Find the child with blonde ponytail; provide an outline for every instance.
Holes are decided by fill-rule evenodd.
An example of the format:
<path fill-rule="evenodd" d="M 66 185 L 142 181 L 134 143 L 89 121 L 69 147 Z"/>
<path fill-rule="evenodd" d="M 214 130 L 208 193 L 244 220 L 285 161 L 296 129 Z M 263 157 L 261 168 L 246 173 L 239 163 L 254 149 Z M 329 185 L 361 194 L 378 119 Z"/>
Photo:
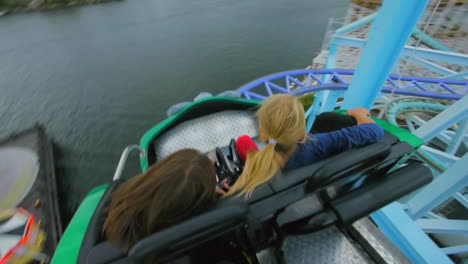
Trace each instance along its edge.
<path fill-rule="evenodd" d="M 248 151 L 243 172 L 227 194 L 228 196 L 235 194 L 248 196 L 260 185 L 266 182 L 282 169 L 286 170 L 298 168 L 326 158 L 352 148 L 374 143 L 383 137 L 383 129 L 368 117 L 368 111 L 363 107 L 348 110 L 348 115 L 354 117 L 356 125 L 321 134 L 308 134 L 305 129 L 305 118 L 303 105 L 294 96 L 282 94 L 272 96 L 265 100 L 257 112 L 259 140 L 267 143 L 263 149 Z"/>

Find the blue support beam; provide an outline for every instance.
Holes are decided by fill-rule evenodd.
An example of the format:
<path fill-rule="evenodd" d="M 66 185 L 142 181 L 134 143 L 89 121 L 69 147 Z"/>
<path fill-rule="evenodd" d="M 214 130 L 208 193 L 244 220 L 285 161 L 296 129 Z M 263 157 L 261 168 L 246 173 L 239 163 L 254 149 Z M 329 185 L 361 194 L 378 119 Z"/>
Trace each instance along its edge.
<path fill-rule="evenodd" d="M 412 57 L 406 57 L 404 58 L 414 63 L 424 67 L 429 70 L 443 76 L 449 76 L 457 74 L 458 73 L 454 71 L 434 63 L 420 58 Z"/>
<path fill-rule="evenodd" d="M 444 51 L 448 51 L 451 52 L 452 50 L 435 39 L 426 34 L 417 28 L 415 28 L 413 32 L 413 36 L 416 38 L 421 40 L 421 42 L 432 48 Z"/>
<path fill-rule="evenodd" d="M 333 111 L 337 103 L 338 99 L 344 96 L 344 91 L 336 90 L 338 91 L 333 91 L 328 94 L 328 96 L 327 101 L 322 104 L 322 110 L 321 112 Z"/>
<path fill-rule="evenodd" d="M 322 99 L 323 93 L 319 92 L 318 91 L 315 95 L 314 102 L 306 112 L 305 115 L 307 119 L 306 127 L 306 131 L 309 132 L 311 129 L 315 120 L 315 118 L 319 113 L 319 111 L 320 103 L 324 101 Z"/>
<path fill-rule="evenodd" d="M 431 183 L 425 187 L 410 199 L 406 203 L 408 215 L 413 219 L 417 219 L 425 215 L 430 211 L 448 199 L 458 191 L 468 184 L 468 171 L 467 167 L 468 161 L 468 153 L 467 153 Z"/>
<path fill-rule="evenodd" d="M 454 155 L 457 151 L 460 145 L 464 139 L 466 132 L 468 132 L 468 119 L 466 119 L 461 122 L 457 130 L 455 135 L 450 143 L 447 147 L 446 149 L 446 153 Z"/>
<path fill-rule="evenodd" d="M 325 108 L 325 107 L 331 104 L 335 105 L 337 101 L 333 102 L 332 103 L 333 97 L 330 97 L 330 94 L 334 92 L 333 91 L 325 90 L 326 91 L 321 91 L 317 93 L 316 98 L 320 98 L 320 101 L 317 101 L 319 109 L 318 107 L 316 114 L 319 114 L 326 111 L 331 111 Z M 335 63 L 336 59 L 335 59 L 338 46 L 332 43 L 331 43 L 327 59 L 325 66 L 326 69 L 331 69 L 335 68 Z M 332 80 L 332 76 L 330 75 L 323 75 L 321 79 L 323 83 L 328 83 Z M 311 122 L 315 121 L 309 117 L 309 122 L 307 125 L 308 132 L 312 126 Z"/>
<path fill-rule="evenodd" d="M 447 79 L 453 79 L 464 78 L 466 79 L 468 75 L 468 71 L 464 71 L 462 72 L 461 72 L 453 74 L 446 75 L 442 78 Z"/>
<path fill-rule="evenodd" d="M 352 23 L 346 25 L 340 28 L 335 31 L 335 34 L 340 35 L 354 30 L 373 21 L 377 15 L 377 13 L 375 13 L 370 15 L 369 15 L 358 20 Z"/>
<path fill-rule="evenodd" d="M 434 213 L 430 212 L 425 216 L 431 219 L 446 219 Z"/>
<path fill-rule="evenodd" d="M 468 209 L 468 200 L 467 196 L 460 193 L 456 193 L 453 197 L 466 208 Z"/>
<path fill-rule="evenodd" d="M 441 249 L 445 254 L 449 255 L 456 254 L 460 254 L 467 253 L 468 251 L 468 244 L 466 244 L 464 245 L 456 246 L 443 248 Z"/>
<path fill-rule="evenodd" d="M 423 145 L 418 149 L 418 153 L 419 152 L 427 156 L 428 156 L 437 161 L 437 163 L 447 168 L 454 164 L 455 162 L 459 160 L 459 157 L 452 155 L 454 154 L 449 154 L 433 148 Z"/>
<path fill-rule="evenodd" d="M 413 221 L 397 203 L 393 203 L 370 215 L 375 222 L 379 227 L 379 228 L 409 259 L 413 263 L 442 264 L 454 264 L 439 248 Z"/>
<path fill-rule="evenodd" d="M 379 93 L 406 43 L 429 0 L 384 0 L 377 16 L 371 28 L 366 46 L 361 57 L 350 86 L 345 96 L 343 108 L 348 109 L 363 106 L 370 109 L 372 105 Z"/>
<path fill-rule="evenodd" d="M 466 54 L 451 52 L 442 51 L 424 48 L 409 46 L 405 46 L 401 52 L 400 56 L 412 56 L 420 58 L 425 59 L 453 64 L 468 66 L 468 55 Z M 334 35 L 331 40 L 334 44 L 346 46 L 363 48 L 368 46 L 367 41 L 362 39 Z"/>
<path fill-rule="evenodd" d="M 449 127 L 455 123 L 467 118 L 468 116 L 468 96 L 465 96 L 433 118 L 428 122 L 416 130 L 415 130 L 414 134 L 419 137 L 427 143 L 432 139 L 441 133 Z"/>
<path fill-rule="evenodd" d="M 430 154 L 423 151 L 418 151 L 414 154 L 416 158 L 417 158 L 423 162 L 432 170 L 433 176 L 435 178 L 437 178 L 442 173 L 446 170 L 448 169 L 446 165 L 436 159 L 431 155 Z"/>
<path fill-rule="evenodd" d="M 426 233 L 449 234 L 461 234 L 468 235 L 468 220 L 461 220 L 439 219 L 419 219 L 414 222 Z"/>
<path fill-rule="evenodd" d="M 412 34 L 415 38 L 419 39 L 424 43 L 432 48 L 439 50 L 452 52 L 452 50 L 435 39 L 431 37 L 415 27 Z M 349 32 L 357 29 L 369 23 L 373 22 L 378 13 L 373 14 L 369 15 L 358 20 L 352 23 L 346 25 L 336 30 L 335 33 L 337 35 L 342 35 Z"/>

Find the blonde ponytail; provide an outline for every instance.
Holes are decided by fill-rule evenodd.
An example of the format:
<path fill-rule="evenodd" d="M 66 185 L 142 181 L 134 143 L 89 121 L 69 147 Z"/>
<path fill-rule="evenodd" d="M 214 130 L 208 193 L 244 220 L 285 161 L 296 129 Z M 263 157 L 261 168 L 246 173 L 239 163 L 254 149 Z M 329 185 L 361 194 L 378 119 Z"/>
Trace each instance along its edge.
<path fill-rule="evenodd" d="M 266 182 L 274 176 L 282 167 L 283 159 L 279 153 L 275 151 L 275 146 L 271 144 L 267 144 L 266 147 L 258 151 L 252 151 L 248 153 L 246 162 L 242 173 L 234 185 L 232 186 L 227 195 L 237 194 L 249 197 L 256 187 Z"/>
<path fill-rule="evenodd" d="M 257 113 L 258 121 L 259 139 L 262 141 L 273 140 L 276 144 L 267 144 L 266 147 L 258 151 L 252 151 L 247 154 L 247 159 L 242 173 L 226 195 L 229 196 L 234 194 L 250 196 L 255 188 L 271 179 L 285 164 L 287 158 L 294 150 L 298 142 L 304 142 L 306 138 L 304 110 L 302 104 L 293 96 L 283 94 L 269 97 L 262 105 Z"/>

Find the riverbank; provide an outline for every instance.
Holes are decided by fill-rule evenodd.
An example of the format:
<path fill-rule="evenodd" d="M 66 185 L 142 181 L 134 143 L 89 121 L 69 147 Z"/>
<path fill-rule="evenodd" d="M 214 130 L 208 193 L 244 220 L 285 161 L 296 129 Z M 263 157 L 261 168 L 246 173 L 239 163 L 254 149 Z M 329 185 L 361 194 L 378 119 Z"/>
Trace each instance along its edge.
<path fill-rule="evenodd" d="M 65 8 L 84 5 L 98 4 L 107 2 L 112 1 L 119 1 L 117 0 L 0 0 L 0 17 L 4 15 L 15 13 L 36 11 L 60 8 Z"/>

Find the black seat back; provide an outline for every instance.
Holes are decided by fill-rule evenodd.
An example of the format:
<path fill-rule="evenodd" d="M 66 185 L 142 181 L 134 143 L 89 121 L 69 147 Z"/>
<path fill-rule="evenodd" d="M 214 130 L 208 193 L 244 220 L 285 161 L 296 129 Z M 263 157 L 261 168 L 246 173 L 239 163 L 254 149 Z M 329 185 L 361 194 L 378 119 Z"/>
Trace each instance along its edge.
<path fill-rule="evenodd" d="M 85 264 L 95 264 L 114 263 L 118 262 L 122 263 L 135 263 L 130 259 L 126 258 L 126 253 L 119 248 L 105 241 L 96 245 L 90 249 L 86 256 Z"/>
<path fill-rule="evenodd" d="M 248 206 L 243 200 L 237 199 L 223 199 L 219 201 L 208 210 L 202 214 L 191 218 L 181 223 L 156 233 L 142 240 L 132 247 L 127 254 L 123 252 L 118 248 L 103 240 L 100 235 L 103 221 L 105 218 L 105 205 L 109 200 L 108 191 L 103 197 L 101 203 L 96 210 L 91 221 L 81 247 L 77 263 L 98 264 L 112 263 L 116 264 L 131 263 L 141 263 L 145 257 L 155 254 L 161 257 L 162 262 L 180 257 L 191 249 L 219 236 L 227 233 L 237 228 L 245 222 L 248 212 Z"/>
<path fill-rule="evenodd" d="M 383 160 L 389 155 L 391 149 L 391 145 L 379 142 L 360 148 L 355 148 L 337 155 L 331 158 L 321 167 L 316 171 L 312 177 L 308 180 L 309 188 L 313 190 L 323 187 L 343 179 L 347 176 L 358 172 L 360 173 L 364 173 Z"/>
<path fill-rule="evenodd" d="M 205 242 L 230 232 L 245 223 L 249 211 L 247 205 L 244 201 L 237 199 L 222 199 L 215 204 L 213 208 L 202 214 L 174 226 L 161 231 L 150 236 L 137 243 L 128 253 L 129 257 L 136 259 L 142 259 L 146 256 L 153 254 L 164 255 L 163 260 L 169 260 L 181 255 L 185 252 Z"/>
<path fill-rule="evenodd" d="M 359 148 L 355 148 L 344 152 L 311 165 L 277 174 L 274 178 L 267 183 L 259 187 L 253 194 L 248 203 L 253 203 L 257 201 L 300 184 L 306 182 L 310 185 L 310 192 L 338 181 L 357 172 L 362 172 L 371 168 L 387 157 L 392 147 L 388 144 L 380 142 Z"/>

